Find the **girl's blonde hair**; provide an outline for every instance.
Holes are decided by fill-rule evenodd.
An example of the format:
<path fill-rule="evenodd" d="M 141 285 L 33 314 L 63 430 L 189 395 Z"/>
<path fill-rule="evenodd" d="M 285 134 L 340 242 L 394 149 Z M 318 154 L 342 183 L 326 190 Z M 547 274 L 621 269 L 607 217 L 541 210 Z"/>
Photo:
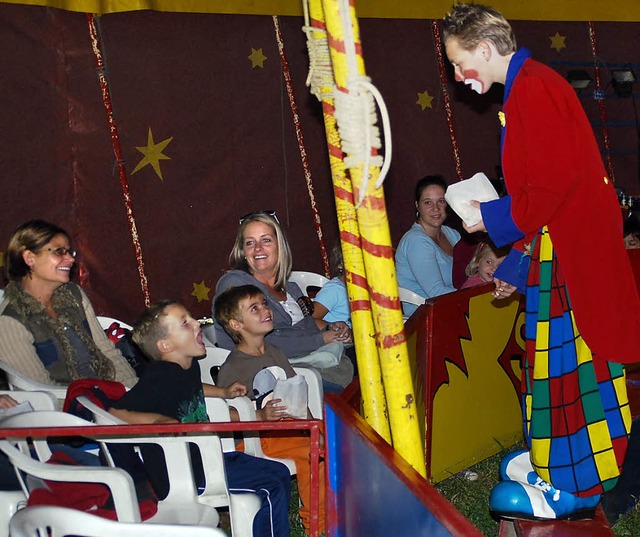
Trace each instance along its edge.
<path fill-rule="evenodd" d="M 465 270 L 465 274 L 469 277 L 477 275 L 480 262 L 488 252 L 492 252 L 498 258 L 506 257 L 510 250 L 509 246 L 500 248 L 496 247 L 491 240 L 486 240 L 479 243 L 472 257 Z"/>

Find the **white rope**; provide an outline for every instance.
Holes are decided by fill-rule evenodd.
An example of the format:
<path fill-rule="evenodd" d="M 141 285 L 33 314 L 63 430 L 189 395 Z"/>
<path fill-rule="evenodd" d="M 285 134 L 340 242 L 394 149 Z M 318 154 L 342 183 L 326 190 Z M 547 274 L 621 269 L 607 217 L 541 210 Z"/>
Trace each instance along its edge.
<path fill-rule="evenodd" d="M 344 160 L 346 168 L 353 169 L 362 165 L 363 184 L 361 185 L 357 207 L 362 205 L 370 178 L 370 166 L 382 167 L 374 188 L 381 188 L 391 164 L 392 143 L 389 116 L 385 103 L 380 93 L 366 76 L 349 76 L 347 80 L 347 92 L 338 91 L 335 85 L 329 44 L 326 30 L 311 27 L 307 1 L 303 1 L 303 6 L 305 21 L 304 31 L 307 36 L 307 45 L 310 61 L 310 68 L 306 83 L 312 94 L 321 101 L 333 97 L 335 105 L 335 113 L 342 149 L 346 155 Z M 349 14 L 348 0 L 342 0 L 340 14 L 343 24 L 345 50 L 350 73 L 357 73 L 357 67 L 353 31 Z M 380 149 L 382 145 L 377 123 L 376 103 L 380 111 L 385 143 L 384 159 L 381 155 L 371 156 L 372 148 Z"/>
<path fill-rule="evenodd" d="M 374 85 L 369 82 L 363 81 L 360 84 L 371 92 L 379 109 L 381 117 L 383 130 L 383 139 L 385 143 L 385 147 L 384 162 L 379 174 L 378 180 L 376 181 L 375 188 L 380 188 L 382 185 L 390 168 L 392 151 L 392 140 L 389 116 L 383 97 Z"/>
<path fill-rule="evenodd" d="M 381 166 L 380 175 L 374 187 L 380 188 L 383 183 L 389 169 L 391 161 L 391 137 L 388 113 L 381 95 L 366 76 L 349 77 L 347 84 L 347 92 L 338 91 L 334 92 L 335 112 L 342 148 L 347 155 L 344 160 L 346 167 L 350 169 L 362 167 L 363 182 L 360 189 L 357 206 L 362 205 L 370 178 L 370 166 Z M 380 149 L 382 145 L 379 130 L 377 126 L 376 102 L 378 104 L 382 118 L 385 147 L 384 160 L 381 155 L 371 156 L 372 148 Z"/>
<path fill-rule="evenodd" d="M 305 26 L 303 29 L 307 35 L 307 46 L 309 57 L 309 73 L 305 84 L 310 87 L 310 91 L 320 102 L 324 98 L 331 97 L 335 86 L 329 45 L 326 30 Z M 323 94 L 322 89 L 330 88 L 330 91 Z"/>
<path fill-rule="evenodd" d="M 306 81 L 306 85 L 310 87 L 310 91 L 318 100 L 323 101 L 322 88 L 330 88 L 331 90 L 335 87 L 329 46 L 326 29 L 316 28 L 311 26 L 307 1 L 303 1 L 303 7 L 305 22 L 303 29 L 307 37 L 307 46 L 309 57 L 309 72 Z M 332 97 L 330 91 L 328 97 Z M 327 97 L 326 92 L 324 97 Z"/>

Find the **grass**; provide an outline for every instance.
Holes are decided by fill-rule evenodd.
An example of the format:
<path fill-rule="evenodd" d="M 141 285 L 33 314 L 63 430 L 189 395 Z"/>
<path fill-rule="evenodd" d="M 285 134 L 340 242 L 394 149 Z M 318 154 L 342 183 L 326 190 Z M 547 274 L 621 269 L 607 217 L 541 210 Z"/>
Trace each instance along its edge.
<path fill-rule="evenodd" d="M 291 491 L 289 511 L 290 533 L 290 537 L 304 537 L 306 536 L 299 513 L 299 496 L 297 482 L 296 478 L 291 480 Z"/>
<path fill-rule="evenodd" d="M 489 513 L 489 495 L 492 488 L 498 481 L 498 470 L 500 461 L 505 454 L 514 448 L 510 448 L 472 467 L 471 470 L 478 472 L 478 479 L 474 481 L 469 481 L 460 474 L 453 476 L 435 485 L 437 490 L 444 496 L 486 537 L 497 537 L 499 533 L 499 523 L 492 519 Z M 615 537 L 635 537 L 640 535 L 640 504 L 620 518 L 612 528 Z"/>
<path fill-rule="evenodd" d="M 469 481 L 460 474 L 454 475 L 436 485 L 436 489 L 446 498 L 484 535 L 488 537 L 498 537 L 499 523 L 493 520 L 489 513 L 489 495 L 492 488 L 498 481 L 498 467 L 503 454 L 501 453 L 483 461 L 472 467 L 471 470 L 477 472 L 479 478 L 475 481 Z"/>
<path fill-rule="evenodd" d="M 624 516 L 612 527 L 614 534 L 618 537 L 635 537 L 640 535 L 640 506 L 636 504 L 636 507 Z"/>

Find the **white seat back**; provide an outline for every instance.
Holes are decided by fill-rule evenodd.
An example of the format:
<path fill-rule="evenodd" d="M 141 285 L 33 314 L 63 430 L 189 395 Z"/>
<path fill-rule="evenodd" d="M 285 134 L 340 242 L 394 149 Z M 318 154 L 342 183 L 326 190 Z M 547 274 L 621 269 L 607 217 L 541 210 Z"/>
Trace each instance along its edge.
<path fill-rule="evenodd" d="M 314 418 L 321 420 L 323 419 L 323 395 L 322 380 L 319 372 L 315 368 L 298 367 L 294 367 L 295 374 L 303 376 L 308 387 L 308 408 Z M 286 373 L 280 366 L 271 366 L 266 369 L 271 371 L 276 379 L 286 379 Z"/>
<path fill-rule="evenodd" d="M 126 323 L 114 318 L 103 316 L 97 316 L 98 321 L 103 330 L 107 330 L 113 323 L 117 323 L 122 328 L 129 331 L 133 331 L 133 327 Z"/>
<path fill-rule="evenodd" d="M 224 362 L 230 351 L 216 347 L 207 347 L 207 355 L 199 360 L 202 382 L 208 384 L 215 384 L 211 372 L 212 368 L 221 366 Z M 243 432 L 244 452 L 253 456 L 277 461 L 286 465 L 292 475 L 296 474 L 295 462 L 289 459 L 276 459 L 266 456 L 262 449 L 259 434 L 254 431 Z M 237 397 L 226 401 L 229 407 L 235 408 L 241 421 L 257 421 L 254 403 L 246 397 Z M 217 406 L 207 398 L 207 412 L 211 421 L 226 421 L 230 420 L 228 412 L 216 410 Z M 235 445 L 233 439 L 222 437 L 222 444 L 225 452 L 235 451 Z"/>
<path fill-rule="evenodd" d="M 58 409 L 58 400 L 54 394 L 50 391 L 34 391 L 12 390 L 0 390 L 0 395 L 7 395 L 11 397 L 19 403 L 28 402 L 34 410 L 46 410 L 53 411 Z"/>
<path fill-rule="evenodd" d="M 323 392 L 322 379 L 320 373 L 316 369 L 309 367 L 301 367 L 297 366 L 293 368 L 297 375 L 301 375 L 305 378 L 308 388 L 308 406 L 312 416 L 316 419 L 323 420 Z"/>
<path fill-rule="evenodd" d="M 72 466 L 48 464 L 44 462 L 50 458 L 52 452 L 48 449 L 36 449 L 35 454 L 37 458 L 33 458 L 34 452 L 24 447 L 27 443 L 27 436 L 17 436 L 0 441 L 0 449 L 9 459 L 12 464 L 26 474 L 42 479 L 46 479 L 55 481 L 101 483 L 109 488 L 113 497 L 114 505 L 119 520 L 131 522 L 140 522 L 141 518 L 133 482 L 128 473 L 118 468 L 109 468 L 90 466 Z M 2 427 L 40 427 L 63 426 L 92 426 L 93 424 L 75 416 L 58 412 L 38 411 L 18 415 L 7 418 L 2 422 Z M 24 494 L 28 494 L 28 489 L 22 480 Z M 39 439 L 38 444 L 47 442 Z"/>
<path fill-rule="evenodd" d="M 292 271 L 289 280 L 297 284 L 305 295 L 309 296 L 308 287 L 314 287 L 320 288 L 329 281 L 325 276 L 316 273 L 303 271 Z"/>
<path fill-rule="evenodd" d="M 215 367 L 219 368 L 225 361 L 230 352 L 229 350 L 214 346 L 212 347 L 206 346 L 206 355 L 198 360 L 201 372 L 201 379 L 203 383 L 215 385 L 213 377 L 212 370 Z"/>
<path fill-rule="evenodd" d="M 410 290 L 405 288 L 399 287 L 399 299 L 401 303 L 405 303 L 412 304 L 418 306 L 423 305 L 426 299 L 418 294 Z M 403 321 L 407 320 L 409 316 L 403 314 Z"/>
<path fill-rule="evenodd" d="M 0 537 L 8 537 L 9 523 L 12 517 L 20 508 L 25 506 L 26 504 L 27 497 L 22 490 L 16 490 L 14 491 L 0 491 Z"/>
<path fill-rule="evenodd" d="M 211 318 L 205 318 L 199 319 L 203 336 L 203 340 L 206 347 L 215 347 L 217 340 L 215 328 L 215 324 Z"/>
<path fill-rule="evenodd" d="M 211 502 L 218 501 L 220 505 L 229 505 L 225 470 L 219 440 L 216 435 L 162 436 L 143 437 L 124 435 L 109 437 L 109 442 L 137 444 L 157 444 L 163 449 L 169 477 L 170 489 L 167 498 L 159 502 L 157 513 L 145 522 L 160 523 L 197 524 L 215 528 L 219 522 L 219 516 Z M 39 461 L 32 458 L 32 452 L 28 449 L 21 451 L 18 447 L 24 444 L 25 437 L 11 438 L 0 441 L 0 449 L 6 453 L 12 463 L 26 473 L 40 478 L 60 481 L 105 483 L 111 489 L 118 520 L 129 522 L 140 522 L 140 514 L 133 483 L 129 474 L 119 468 L 52 465 L 43 463 L 50 457 L 50 450 L 36 450 Z M 2 425 L 8 427 L 53 427 L 76 426 L 91 427 L 96 425 L 68 413 L 42 411 L 18 415 L 3 420 Z M 188 443 L 197 443 L 201 453 L 207 480 L 204 492 L 209 503 L 200 502 L 192 469 Z M 92 438 L 91 433 L 84 433 L 84 437 Z M 34 445 L 46 441 L 34 440 Z M 122 474 L 127 478 L 123 482 Z"/>
<path fill-rule="evenodd" d="M 416 305 L 420 305 L 424 304 L 426 299 L 418 294 L 412 291 L 405 288 L 399 287 L 399 297 L 400 301 Z"/>
<path fill-rule="evenodd" d="M 11 537 L 41 537 L 47 535 L 54 537 L 65 537 L 81 534 L 86 537 L 108 537 L 112 536 L 125 537 L 225 537 L 226 533 L 219 528 L 177 525 L 128 523 L 113 521 L 77 510 L 62 507 L 44 506 L 33 506 L 21 510 L 11 519 L 10 526 Z"/>
<path fill-rule="evenodd" d="M 38 382 L 28 378 L 4 362 L 0 361 L 0 369 L 5 372 L 10 390 L 39 391 L 46 391 L 52 393 L 59 401 L 64 401 L 66 394 L 66 387 L 50 385 Z"/>
<path fill-rule="evenodd" d="M 213 507 L 229 507 L 233 537 L 252 537 L 252 521 L 261 506 L 260 498 L 254 494 L 229 494 L 220 440 L 217 435 L 207 435 L 172 438 L 163 438 L 160 444 L 164 451 L 170 486 L 169 494 L 162 503 L 184 503 L 185 498 L 193 497 L 199 503 Z M 192 442 L 198 446 L 203 464 L 206 483 L 200 494 L 194 493 L 190 454 L 186 442 Z M 87 396 L 78 396 L 77 401 L 93 413 L 95 424 L 106 425 L 113 425 L 125 423 L 94 403 Z M 207 413 L 226 416 L 226 419 L 216 421 L 230 421 L 228 406 L 224 400 L 206 397 Z M 145 443 L 140 438 L 126 441 L 130 443 Z M 107 452 L 107 460 L 113 464 L 111 457 Z M 233 437 L 230 441 L 233 448 Z"/>

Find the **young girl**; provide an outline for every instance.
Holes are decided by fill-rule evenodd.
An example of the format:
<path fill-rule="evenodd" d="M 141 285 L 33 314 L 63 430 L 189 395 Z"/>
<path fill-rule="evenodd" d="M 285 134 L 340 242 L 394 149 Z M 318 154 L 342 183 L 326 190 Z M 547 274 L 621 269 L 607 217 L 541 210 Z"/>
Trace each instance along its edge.
<path fill-rule="evenodd" d="M 637 219 L 633 215 L 624 222 L 623 233 L 624 241 L 626 249 L 640 249 L 640 224 Z"/>
<path fill-rule="evenodd" d="M 478 246 L 471 260 L 467 266 L 465 272 L 468 277 L 461 289 L 472 287 L 488 283 L 493 281 L 493 274 L 506 256 L 509 250 L 503 248 L 499 249 L 490 241 L 483 241 Z"/>
<path fill-rule="evenodd" d="M 314 299 L 313 317 L 317 319 L 322 319 L 328 322 L 344 321 L 351 328 L 350 309 L 346 285 L 346 275 L 344 269 L 343 257 L 340 242 L 334 246 L 331 253 L 330 264 L 333 278 L 322 287 Z"/>

